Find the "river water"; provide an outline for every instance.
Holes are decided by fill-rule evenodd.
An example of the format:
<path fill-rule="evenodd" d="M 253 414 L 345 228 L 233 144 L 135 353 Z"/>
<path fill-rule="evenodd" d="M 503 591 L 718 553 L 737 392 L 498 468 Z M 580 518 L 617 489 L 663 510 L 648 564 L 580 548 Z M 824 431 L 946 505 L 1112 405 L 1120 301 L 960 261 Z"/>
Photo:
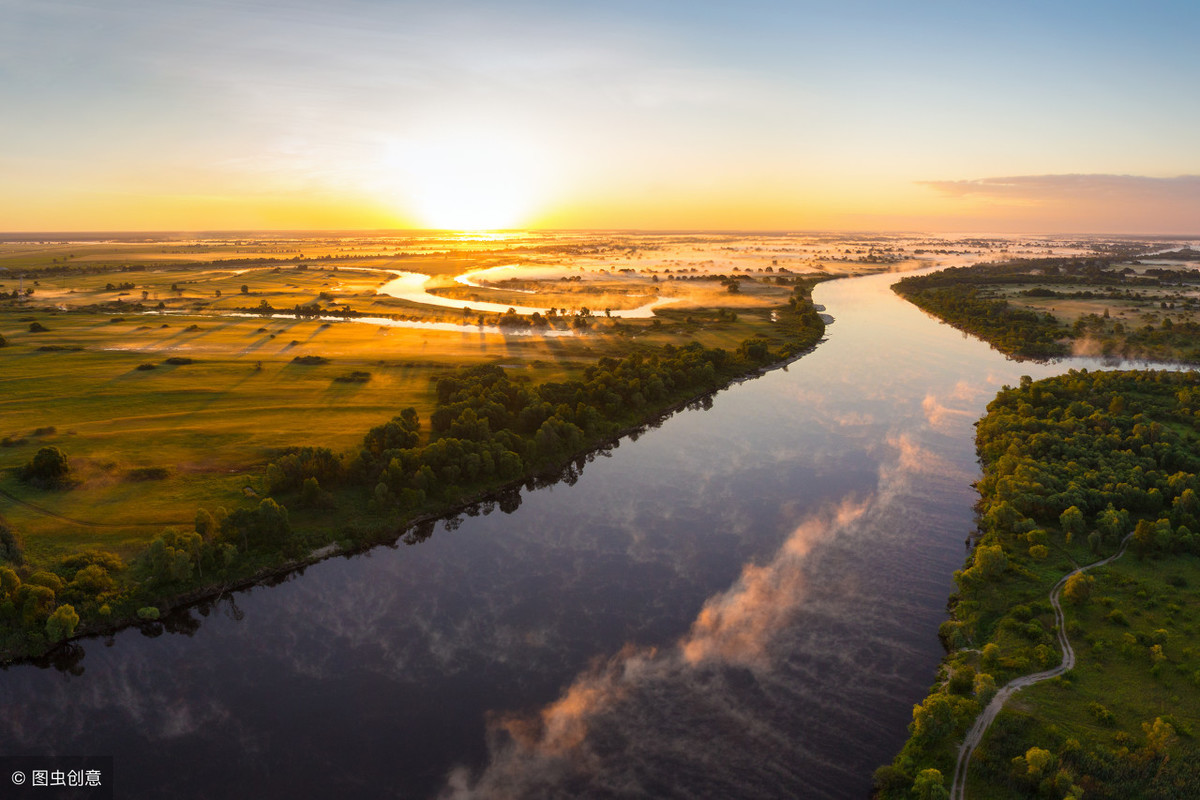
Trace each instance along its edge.
<path fill-rule="evenodd" d="M 391 797 L 748 797 L 864 798 L 875 767 L 890 760 L 905 738 L 911 710 L 933 680 L 941 651 L 935 634 L 972 525 L 973 423 L 1001 385 L 1061 372 L 1066 365 L 1018 364 L 923 314 L 887 289 L 896 276 L 878 275 L 820 284 L 815 297 L 835 319 L 823 344 L 790 366 L 719 392 L 708 407 L 689 409 L 588 463 L 574 479 L 436 526 L 425 541 L 322 562 L 278 585 L 237 593 L 159 629 L 82 642 L 71 672 L 19 664 L 0 673 L 0 754 L 114 755 L 118 797 L 224 798 Z"/>

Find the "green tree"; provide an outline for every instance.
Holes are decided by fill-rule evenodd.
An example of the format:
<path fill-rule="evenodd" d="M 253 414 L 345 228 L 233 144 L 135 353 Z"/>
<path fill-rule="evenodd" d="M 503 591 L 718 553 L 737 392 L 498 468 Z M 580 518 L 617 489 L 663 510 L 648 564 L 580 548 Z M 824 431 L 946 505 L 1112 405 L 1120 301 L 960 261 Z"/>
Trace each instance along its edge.
<path fill-rule="evenodd" d="M 212 513 L 202 508 L 197 510 L 194 525 L 194 529 L 204 540 L 211 540 L 219 529 L 218 524 Z"/>
<path fill-rule="evenodd" d="M 1085 527 L 1085 519 L 1081 510 L 1077 506 L 1073 505 L 1063 511 L 1059 518 L 1060 526 L 1062 527 L 1067 543 L 1070 543 L 1075 536 L 1083 534 Z"/>
<path fill-rule="evenodd" d="M 997 578 L 1003 574 L 1007 567 L 1008 561 L 1001 545 L 981 545 L 976 548 L 973 568 L 983 578 L 989 580 Z"/>
<path fill-rule="evenodd" d="M 1087 602 L 1091 595 L 1095 578 L 1083 573 L 1075 573 L 1068 578 L 1062 592 L 1063 597 L 1068 601 L 1076 605 L 1081 605 Z"/>
<path fill-rule="evenodd" d="M 48 446 L 40 448 L 31 460 L 26 465 L 21 473 L 21 478 L 27 482 L 47 488 L 61 486 L 67 482 L 70 471 L 68 461 L 64 453 L 58 447 Z"/>
<path fill-rule="evenodd" d="M 1142 723 L 1142 728 L 1147 738 L 1146 749 L 1147 753 L 1153 757 L 1165 756 L 1169 747 L 1179 740 L 1173 725 L 1158 716 L 1152 723 L 1146 722 Z"/>
<path fill-rule="evenodd" d="M 1134 548 L 1139 556 L 1143 556 L 1153 550 L 1155 543 L 1155 528 L 1154 524 L 1147 520 L 1143 519 L 1138 521 L 1133 534 L 1133 542 Z"/>
<path fill-rule="evenodd" d="M 113 581 L 107 570 L 99 564 L 91 564 L 79 570 L 74 577 L 69 585 L 72 588 L 86 596 L 94 597 L 111 590 L 113 586 Z"/>
<path fill-rule="evenodd" d="M 1129 526 L 1129 514 L 1125 509 L 1117 510 L 1110 502 L 1107 507 L 1100 515 L 1097 520 L 1097 526 L 1106 539 L 1114 542 L 1123 537 Z"/>
<path fill-rule="evenodd" d="M 994 678 L 991 674 L 980 672 L 975 675 L 973 689 L 979 703 L 986 706 L 996 694 L 997 689 Z"/>
<path fill-rule="evenodd" d="M 223 540 L 240 545 L 242 550 L 259 547 L 278 548 L 286 544 L 292 535 L 287 509 L 269 497 L 262 500 L 257 509 L 239 509 L 230 514 L 221 525 L 221 533 Z"/>
<path fill-rule="evenodd" d="M 909 727 L 914 739 L 926 743 L 930 743 L 937 740 L 950 733 L 954 725 L 953 707 L 946 695 L 940 693 L 931 695 L 921 704 L 913 706 L 913 721 Z"/>
<path fill-rule="evenodd" d="M 6 562 L 19 566 L 24 563 L 23 549 L 19 540 L 14 532 L 4 521 L 0 520 L 0 562 Z"/>
<path fill-rule="evenodd" d="M 0 596 L 11 596 L 21 585 L 21 581 L 16 571 L 8 567 L 0 567 Z"/>
<path fill-rule="evenodd" d="M 912 795 L 919 800 L 945 800 L 950 797 L 943 775 L 938 769 L 930 768 L 921 771 L 915 778 L 912 788 Z"/>
<path fill-rule="evenodd" d="M 1024 759 L 1028 770 L 1028 774 L 1032 777 L 1042 777 L 1050 767 L 1056 763 L 1056 758 L 1051 752 L 1041 748 L 1035 747 L 1031 747 L 1025 754 Z"/>
<path fill-rule="evenodd" d="M 64 604 L 57 607 L 47 620 L 45 626 L 48 638 L 53 642 L 59 642 L 71 636 L 74 632 L 80 619 L 72 605 Z"/>

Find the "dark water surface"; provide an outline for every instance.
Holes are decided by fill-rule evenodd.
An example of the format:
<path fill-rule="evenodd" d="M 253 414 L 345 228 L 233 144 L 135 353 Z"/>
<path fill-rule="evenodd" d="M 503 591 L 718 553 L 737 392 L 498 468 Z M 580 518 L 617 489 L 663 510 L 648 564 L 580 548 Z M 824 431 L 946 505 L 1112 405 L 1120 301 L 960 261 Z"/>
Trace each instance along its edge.
<path fill-rule="evenodd" d="M 520 507 L 440 524 L 425 542 L 320 563 L 281 585 L 239 592 L 153 638 L 131 629 L 107 641 L 86 640 L 74 674 L 22 665 L 0 672 L 0 753 L 113 755 L 118 797 L 226 798 L 393 797 L 866 797 L 874 768 L 892 758 L 942 656 L 936 633 L 971 524 L 976 472 L 972 425 L 1002 384 L 1062 372 L 1065 365 L 1016 364 L 907 305 L 886 288 L 895 276 L 881 275 L 820 285 L 815 296 L 836 319 L 825 342 L 794 365 L 718 393 L 709 409 L 689 410 L 588 464 L 576 482 L 524 493 Z"/>

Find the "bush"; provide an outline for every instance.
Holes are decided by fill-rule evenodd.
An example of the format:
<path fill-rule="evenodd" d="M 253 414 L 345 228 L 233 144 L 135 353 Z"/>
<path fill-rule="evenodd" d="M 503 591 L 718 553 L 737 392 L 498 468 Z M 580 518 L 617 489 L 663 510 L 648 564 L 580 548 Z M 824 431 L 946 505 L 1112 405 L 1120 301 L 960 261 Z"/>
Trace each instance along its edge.
<path fill-rule="evenodd" d="M 56 447 L 42 447 L 33 458 L 20 472 L 20 477 L 23 481 L 42 488 L 58 488 L 69 485 L 69 478 L 70 468 L 65 454 Z"/>
<path fill-rule="evenodd" d="M 168 469 L 161 467 L 141 467 L 129 470 L 125 476 L 126 480 L 133 482 L 137 482 L 166 479 L 170 474 Z"/>
<path fill-rule="evenodd" d="M 195 363 L 194 359 L 187 357 L 174 356 L 165 359 L 164 363 L 170 365 L 186 365 Z M 193 326 L 194 329 L 197 326 Z"/>
<path fill-rule="evenodd" d="M 304 356 L 298 356 L 293 358 L 292 362 L 301 365 L 320 365 L 329 363 L 329 359 L 324 357 L 313 355 L 308 355 Z M 293 345 L 297 345 L 300 344 L 298 340 L 293 340 Z"/>
<path fill-rule="evenodd" d="M 75 631 L 80 619 L 73 606 L 65 604 L 58 607 L 47 620 L 45 626 L 48 639 L 53 642 L 60 642 L 70 637 Z"/>
<path fill-rule="evenodd" d="M 32 333 L 46 332 L 50 330 L 39 322 L 35 321 L 30 323 L 28 330 Z"/>
<path fill-rule="evenodd" d="M 159 610 L 157 607 L 147 606 L 138 609 L 136 613 L 139 619 L 148 620 L 155 620 L 159 619 L 161 615 Z"/>
<path fill-rule="evenodd" d="M 230 514 L 221 524 L 221 538 L 228 543 L 240 546 L 243 551 L 261 546 L 272 549 L 281 547 L 289 541 L 292 533 L 286 507 L 281 506 L 271 498 L 264 498 L 257 509 L 239 509 Z"/>
<path fill-rule="evenodd" d="M 0 521 L 0 561 L 20 566 L 24 563 L 23 549 L 16 535 L 5 522 Z"/>
<path fill-rule="evenodd" d="M 154 364 L 150 363 L 144 363 L 137 366 L 135 370 L 143 371 L 147 371 L 156 369 L 158 367 Z"/>

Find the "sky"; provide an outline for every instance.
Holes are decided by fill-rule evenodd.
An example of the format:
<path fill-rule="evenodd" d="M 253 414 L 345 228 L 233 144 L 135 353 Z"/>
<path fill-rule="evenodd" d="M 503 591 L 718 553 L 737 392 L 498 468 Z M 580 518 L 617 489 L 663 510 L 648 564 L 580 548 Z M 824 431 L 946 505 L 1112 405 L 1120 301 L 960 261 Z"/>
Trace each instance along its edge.
<path fill-rule="evenodd" d="M 1193 2 L 969 2 L 868 2 L 546 1 L 239 0 L 0 0 L 0 231 L 448 228 L 609 228 L 655 230 L 899 230 L 1054 233 L 1200 234 L 1200 5 Z"/>

